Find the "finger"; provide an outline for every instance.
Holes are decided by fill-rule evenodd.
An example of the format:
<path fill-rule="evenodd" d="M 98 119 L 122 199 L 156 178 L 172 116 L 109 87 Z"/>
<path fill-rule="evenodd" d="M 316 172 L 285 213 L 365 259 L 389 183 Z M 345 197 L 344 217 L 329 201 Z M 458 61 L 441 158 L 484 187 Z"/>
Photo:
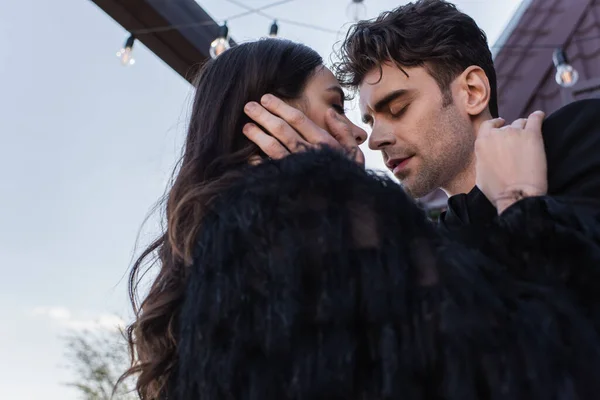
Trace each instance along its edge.
<path fill-rule="evenodd" d="M 494 118 L 496 119 L 487 120 L 482 123 L 480 129 L 495 129 L 500 128 L 505 125 L 505 120 L 502 118 Z"/>
<path fill-rule="evenodd" d="M 341 115 L 333 109 L 330 109 L 326 112 L 325 121 L 330 134 L 344 149 L 351 149 L 358 146 L 357 140 L 354 136 L 353 125 L 346 117 Z"/>
<path fill-rule="evenodd" d="M 511 125 L 511 127 L 521 129 L 525 129 L 527 121 L 527 119 L 523 118 L 522 118 L 515 120 Z"/>
<path fill-rule="evenodd" d="M 324 144 L 336 145 L 330 134 L 317 125 L 301 111 L 291 106 L 280 99 L 270 94 L 266 94 L 261 99 L 261 105 L 269 111 L 284 121 L 303 137 L 308 142 L 314 144 Z"/>
<path fill-rule="evenodd" d="M 291 127 L 288 123 L 272 113 L 256 102 L 249 102 L 244 108 L 244 112 L 254 121 L 264 128 L 268 133 L 274 137 L 289 150 L 294 151 L 298 148 L 299 145 L 306 143 L 302 136 Z"/>
<path fill-rule="evenodd" d="M 245 136 L 254 143 L 269 157 L 275 159 L 279 159 L 291 154 L 286 147 L 276 139 L 263 131 L 257 126 L 255 124 L 249 123 L 244 126 L 242 131 Z"/>
<path fill-rule="evenodd" d="M 263 160 L 262 161 L 262 157 L 258 155 L 254 155 L 249 158 L 249 160 L 248 160 L 250 165 L 255 166 L 261 164 Z"/>
<path fill-rule="evenodd" d="M 366 132 L 356 126 L 348 119 L 334 110 L 332 108 L 326 112 L 325 121 L 329 131 L 334 139 L 346 150 L 351 158 L 364 167 L 365 162 L 365 158 L 364 154 L 358 145 L 366 140 Z M 362 132 L 356 132 L 357 129 Z"/>
<path fill-rule="evenodd" d="M 545 117 L 545 113 L 542 111 L 536 111 L 529 116 L 527 120 L 527 125 L 526 127 L 527 131 L 541 135 L 542 131 L 542 125 Z"/>
<path fill-rule="evenodd" d="M 349 153 L 352 159 L 360 165 L 363 166 L 365 165 L 365 158 L 364 154 L 360 148 L 361 147 L 354 147 Z"/>

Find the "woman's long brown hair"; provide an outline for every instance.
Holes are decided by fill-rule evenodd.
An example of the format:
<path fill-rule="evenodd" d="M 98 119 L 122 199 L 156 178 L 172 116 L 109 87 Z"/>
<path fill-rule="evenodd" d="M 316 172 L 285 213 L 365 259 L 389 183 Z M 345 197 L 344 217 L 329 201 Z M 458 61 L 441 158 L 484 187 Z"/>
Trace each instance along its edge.
<path fill-rule="evenodd" d="M 315 51 L 303 45 L 279 39 L 266 39 L 237 46 L 204 65 L 196 82 L 196 92 L 183 155 L 172 185 L 162 202 L 166 216 L 166 229 L 138 258 L 132 268 L 129 280 L 129 293 L 136 320 L 126 329 L 131 355 L 131 365 L 119 381 L 136 375 L 138 394 L 142 400 L 165 399 L 171 374 L 177 364 L 178 323 L 189 267 L 193 261 L 196 238 L 203 216 L 210 207 L 211 203 L 243 170 L 251 156 L 260 154 L 259 149 L 242 134 L 243 125 L 251 121 L 243 114 L 243 106 L 250 101 L 258 101 L 263 94 L 272 93 L 283 99 L 291 100 L 300 98 L 307 82 L 317 68 L 322 65 L 322 59 Z M 144 299 L 138 304 L 139 282 L 154 264 L 160 269 Z"/>

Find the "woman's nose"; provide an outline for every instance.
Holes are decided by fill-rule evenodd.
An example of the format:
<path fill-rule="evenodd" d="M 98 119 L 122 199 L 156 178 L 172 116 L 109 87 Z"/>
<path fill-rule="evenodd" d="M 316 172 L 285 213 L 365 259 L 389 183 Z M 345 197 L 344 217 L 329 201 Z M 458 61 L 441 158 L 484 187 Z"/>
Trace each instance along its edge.
<path fill-rule="evenodd" d="M 358 145 L 360 145 L 364 143 L 367 139 L 367 132 L 362 129 L 358 127 L 355 127 L 354 131 L 353 129 L 353 135 Z"/>

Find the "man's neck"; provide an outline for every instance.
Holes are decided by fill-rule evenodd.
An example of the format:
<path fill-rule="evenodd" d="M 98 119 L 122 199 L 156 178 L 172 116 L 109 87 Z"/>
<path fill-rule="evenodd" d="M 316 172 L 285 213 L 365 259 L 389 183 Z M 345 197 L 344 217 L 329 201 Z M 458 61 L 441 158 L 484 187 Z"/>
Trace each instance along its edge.
<path fill-rule="evenodd" d="M 473 160 L 466 169 L 462 172 L 456 175 L 452 181 L 444 185 L 441 189 L 445 192 L 448 197 L 463 193 L 469 193 L 475 186 L 476 181 L 475 170 L 475 164 Z"/>
<path fill-rule="evenodd" d="M 476 185 L 476 175 L 475 156 L 473 151 L 471 159 L 463 171 L 458 174 L 449 182 L 441 187 L 448 197 L 464 193 L 469 193 Z M 474 132 L 476 137 L 482 122 L 493 118 L 487 109 L 484 113 L 473 118 L 472 123 Z"/>

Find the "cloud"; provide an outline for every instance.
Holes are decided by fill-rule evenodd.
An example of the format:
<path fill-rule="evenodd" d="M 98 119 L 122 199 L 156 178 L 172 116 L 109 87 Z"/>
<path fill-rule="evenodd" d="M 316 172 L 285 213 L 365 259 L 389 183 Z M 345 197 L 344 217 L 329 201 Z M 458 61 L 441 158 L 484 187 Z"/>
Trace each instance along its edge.
<path fill-rule="evenodd" d="M 69 310 L 65 308 L 61 307 L 37 307 L 33 309 L 33 315 L 38 316 L 46 316 L 52 319 L 57 320 L 68 320 L 71 318 L 71 314 Z"/>
<path fill-rule="evenodd" d="M 108 331 L 116 331 L 125 327 L 125 322 L 117 315 L 105 313 L 90 317 L 85 318 L 74 316 L 72 312 L 68 309 L 63 307 L 37 307 L 32 310 L 31 314 L 36 317 L 40 317 L 49 319 L 70 330 L 79 331 L 97 331 L 101 330 Z M 81 313 L 87 315 L 91 313 Z"/>

